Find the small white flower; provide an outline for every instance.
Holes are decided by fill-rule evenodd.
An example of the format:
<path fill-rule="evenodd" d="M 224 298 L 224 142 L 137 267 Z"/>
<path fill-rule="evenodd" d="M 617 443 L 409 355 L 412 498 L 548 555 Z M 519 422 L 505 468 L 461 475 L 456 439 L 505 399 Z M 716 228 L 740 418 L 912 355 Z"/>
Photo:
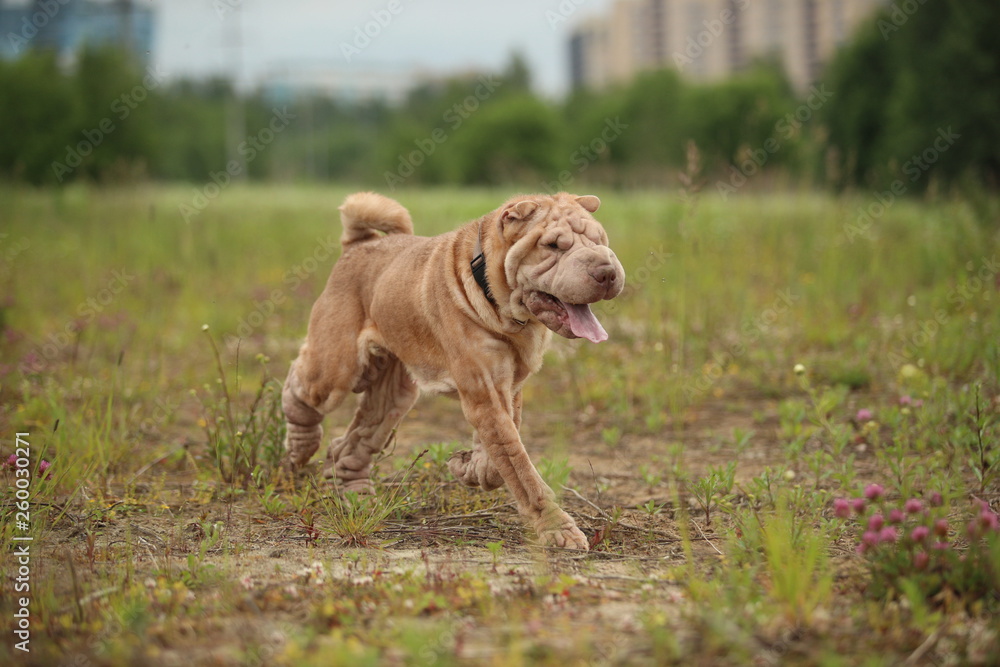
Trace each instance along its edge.
<path fill-rule="evenodd" d="M 202 331 L 208 331 L 209 329 L 209 325 L 206 323 L 207 324 L 203 324 L 201 328 Z"/>
<path fill-rule="evenodd" d="M 799 363 L 794 366 L 793 371 L 796 375 L 800 376 L 804 374 L 806 370 L 804 364 Z"/>

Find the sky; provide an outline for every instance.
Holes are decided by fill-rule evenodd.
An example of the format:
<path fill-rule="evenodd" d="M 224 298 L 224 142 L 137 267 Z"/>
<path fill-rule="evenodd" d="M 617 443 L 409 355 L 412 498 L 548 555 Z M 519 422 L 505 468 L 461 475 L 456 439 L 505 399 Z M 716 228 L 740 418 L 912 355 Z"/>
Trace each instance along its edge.
<path fill-rule="evenodd" d="M 588 15 L 599 14 L 609 6 L 608 0 L 316 0 L 139 0 L 139 4 L 154 7 L 157 15 L 153 62 L 169 76 L 197 76 L 241 70 L 240 83 L 251 85 L 269 72 L 299 65 L 307 67 L 418 69 L 438 75 L 478 69 L 499 71 L 516 51 L 528 61 L 537 93 L 558 97 L 568 88 L 568 37 L 572 26 Z M 373 35 L 367 45 L 357 31 L 367 26 Z M 241 36 L 242 49 L 230 47 Z"/>

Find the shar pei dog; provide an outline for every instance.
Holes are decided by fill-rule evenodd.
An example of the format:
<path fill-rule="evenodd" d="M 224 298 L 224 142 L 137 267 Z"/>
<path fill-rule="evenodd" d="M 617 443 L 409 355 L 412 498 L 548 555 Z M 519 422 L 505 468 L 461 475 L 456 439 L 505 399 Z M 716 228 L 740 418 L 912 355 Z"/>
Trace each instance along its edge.
<path fill-rule="evenodd" d="M 422 391 L 456 395 L 474 432 L 472 449 L 455 453 L 448 463 L 451 473 L 465 485 L 490 490 L 507 485 L 521 515 L 531 524 L 543 544 L 587 550 L 588 541 L 535 469 L 519 436 L 523 384 L 540 366 L 552 333 L 601 343 L 608 335 L 588 305 L 618 296 L 624 287 L 624 271 L 601 224 L 592 216 L 601 203 L 597 197 L 566 194 L 516 196 L 495 210 L 448 233 L 433 237 L 415 236 L 409 211 L 392 199 L 369 192 L 350 195 L 341 207 L 343 251 L 311 313 L 307 337 L 289 371 L 281 399 L 287 422 L 286 451 L 291 466 L 303 466 L 321 445 L 323 418 L 351 393 L 360 394 L 359 406 L 346 432 L 330 443 L 324 473 L 346 491 L 371 492 L 371 459 L 389 443 L 392 433 Z"/>

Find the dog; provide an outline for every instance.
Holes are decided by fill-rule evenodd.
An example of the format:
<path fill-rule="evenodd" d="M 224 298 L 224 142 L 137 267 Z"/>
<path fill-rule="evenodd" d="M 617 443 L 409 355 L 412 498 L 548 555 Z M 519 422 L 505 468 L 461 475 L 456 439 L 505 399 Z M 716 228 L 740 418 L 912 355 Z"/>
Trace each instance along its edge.
<path fill-rule="evenodd" d="M 625 283 L 624 269 L 610 247 L 605 229 L 593 216 L 601 203 L 596 195 L 517 195 L 495 210 L 451 232 L 432 237 L 415 236 L 409 212 L 397 202 L 374 192 L 350 194 L 341 207 L 343 251 L 311 313 L 306 339 L 290 368 L 281 397 L 288 430 L 284 444 L 292 468 L 304 466 L 321 445 L 323 416 L 336 408 L 350 393 L 360 394 L 359 406 L 346 432 L 330 443 L 324 476 L 336 479 L 342 491 L 371 492 L 370 465 L 422 391 L 456 395 L 474 432 L 472 449 L 455 453 L 447 464 L 452 474 L 465 485 L 490 490 L 507 484 L 520 514 L 532 525 L 542 545 L 588 550 L 588 541 L 573 519 L 557 505 L 554 494 L 533 466 L 519 436 L 523 383 L 539 369 L 552 333 L 599 343 L 609 337 L 588 304 L 618 297 Z"/>

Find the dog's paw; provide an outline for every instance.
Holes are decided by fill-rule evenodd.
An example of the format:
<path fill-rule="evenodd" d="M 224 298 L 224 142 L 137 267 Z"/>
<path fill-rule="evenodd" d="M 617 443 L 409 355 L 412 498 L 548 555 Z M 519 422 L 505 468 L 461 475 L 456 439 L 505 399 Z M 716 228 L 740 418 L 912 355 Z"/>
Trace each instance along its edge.
<path fill-rule="evenodd" d="M 473 452 L 470 450 L 461 450 L 453 453 L 447 463 L 448 469 L 455 478 L 466 486 L 479 487 L 478 481 L 475 477 L 474 472 L 470 466 Z"/>
<path fill-rule="evenodd" d="M 286 457 L 287 465 L 292 469 L 298 469 L 306 465 L 310 459 L 319 448 L 323 433 L 322 427 L 318 425 L 308 426 L 301 426 L 289 423 L 287 427 L 286 436 L 283 444 L 286 451 Z"/>
<path fill-rule="evenodd" d="M 554 512 L 543 518 L 536 529 L 541 544 L 556 547 L 589 551 L 589 541 L 570 516 L 561 510 L 557 510 L 558 514 Z"/>
<path fill-rule="evenodd" d="M 486 491 L 490 491 L 503 486 L 504 482 L 498 471 L 485 454 L 479 451 L 467 450 L 454 452 L 448 462 L 448 467 L 453 476 L 463 484 L 470 487 L 479 488 Z"/>
<path fill-rule="evenodd" d="M 368 479 L 357 479 L 344 482 L 341 482 L 340 491 L 342 496 L 349 493 L 353 493 L 359 496 L 373 496 L 376 494 L 374 484 Z"/>

